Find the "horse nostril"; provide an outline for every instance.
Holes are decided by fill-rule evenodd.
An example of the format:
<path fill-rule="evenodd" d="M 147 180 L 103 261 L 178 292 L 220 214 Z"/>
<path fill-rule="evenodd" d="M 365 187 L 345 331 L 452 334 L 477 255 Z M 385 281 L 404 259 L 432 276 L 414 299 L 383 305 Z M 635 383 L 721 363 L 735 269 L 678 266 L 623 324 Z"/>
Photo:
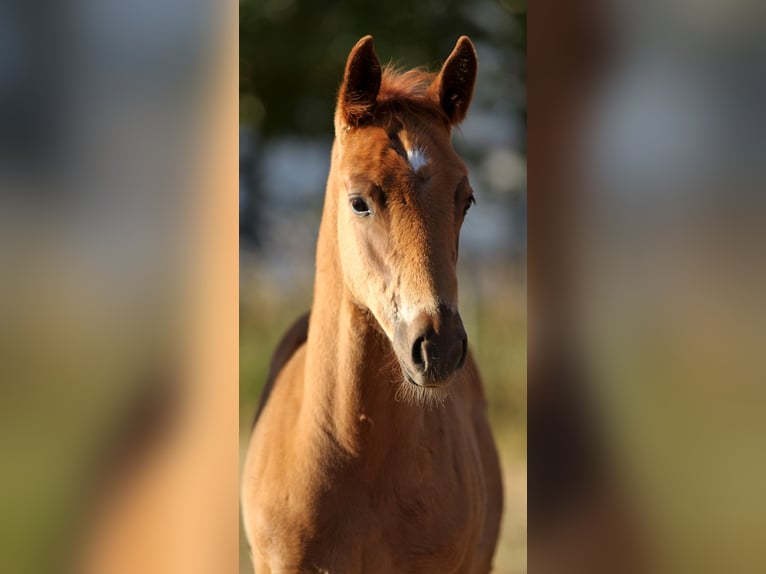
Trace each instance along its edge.
<path fill-rule="evenodd" d="M 421 370 L 425 370 L 425 363 L 426 359 L 425 354 L 423 347 L 424 347 L 425 337 L 420 337 L 415 340 L 412 349 L 412 358 L 413 364 Z"/>

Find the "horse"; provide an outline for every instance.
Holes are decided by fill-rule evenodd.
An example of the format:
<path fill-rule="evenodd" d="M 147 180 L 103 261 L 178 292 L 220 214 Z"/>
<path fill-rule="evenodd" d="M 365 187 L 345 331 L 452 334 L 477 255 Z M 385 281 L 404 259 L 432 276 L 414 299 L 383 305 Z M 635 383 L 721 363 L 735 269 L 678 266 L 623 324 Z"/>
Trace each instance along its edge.
<path fill-rule="evenodd" d="M 472 99 L 479 62 L 470 38 L 462 36 L 437 74 L 418 69 L 403 72 L 380 64 L 370 35 L 355 44 L 347 59 L 334 117 L 335 136 L 317 245 L 315 282 L 311 312 L 298 320 L 277 348 L 248 447 L 242 477 L 243 524 L 257 574 L 297 572 L 348 573 L 485 573 L 491 570 L 503 505 L 502 482 L 498 456 L 486 414 L 486 397 L 458 310 L 457 268 L 459 233 L 474 198 L 466 167 L 451 145 L 451 129 L 464 119 Z"/>

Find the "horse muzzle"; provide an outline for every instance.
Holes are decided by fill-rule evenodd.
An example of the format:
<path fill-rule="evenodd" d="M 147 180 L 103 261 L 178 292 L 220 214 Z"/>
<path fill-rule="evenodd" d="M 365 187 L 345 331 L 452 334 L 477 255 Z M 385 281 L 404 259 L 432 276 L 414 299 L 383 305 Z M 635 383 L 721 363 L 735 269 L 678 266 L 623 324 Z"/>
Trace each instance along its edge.
<path fill-rule="evenodd" d="M 406 376 L 415 384 L 425 387 L 439 387 L 448 384 L 457 370 L 464 365 L 467 353 L 467 336 L 458 312 L 441 305 L 436 314 L 419 313 L 411 322 L 402 322 L 395 328 L 394 347 Z"/>

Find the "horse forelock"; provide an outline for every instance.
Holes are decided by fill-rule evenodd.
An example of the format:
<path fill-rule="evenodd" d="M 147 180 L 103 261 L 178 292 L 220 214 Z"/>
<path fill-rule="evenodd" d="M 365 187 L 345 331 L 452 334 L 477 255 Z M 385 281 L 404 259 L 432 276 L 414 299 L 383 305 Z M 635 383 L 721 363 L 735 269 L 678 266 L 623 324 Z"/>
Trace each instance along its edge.
<path fill-rule="evenodd" d="M 437 76 L 437 74 L 420 67 L 407 70 L 403 70 L 388 64 L 383 70 L 380 90 L 378 98 L 407 97 L 421 98 L 426 97 L 426 92 Z"/>
<path fill-rule="evenodd" d="M 380 90 L 377 97 L 376 108 L 374 113 L 375 123 L 382 123 L 387 126 L 393 122 L 400 123 L 413 116 L 431 121 L 436 120 L 449 127 L 449 119 L 436 99 L 429 93 L 429 89 L 438 75 L 421 68 L 416 68 L 404 71 L 389 65 L 383 69 Z"/>

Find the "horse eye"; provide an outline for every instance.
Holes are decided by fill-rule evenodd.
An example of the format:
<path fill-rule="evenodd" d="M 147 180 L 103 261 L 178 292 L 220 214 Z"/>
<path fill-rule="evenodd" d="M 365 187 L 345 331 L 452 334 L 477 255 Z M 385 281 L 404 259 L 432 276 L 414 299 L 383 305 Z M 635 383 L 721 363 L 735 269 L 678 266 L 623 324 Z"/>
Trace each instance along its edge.
<path fill-rule="evenodd" d="M 468 199 L 464 208 L 463 215 L 465 216 L 470 208 L 472 204 L 476 204 L 476 200 L 474 195 L 472 193 L 471 195 Z"/>
<path fill-rule="evenodd" d="M 355 214 L 362 216 L 366 216 L 371 214 L 371 210 L 366 201 L 362 197 L 358 196 L 353 196 L 350 200 L 351 207 Z"/>

